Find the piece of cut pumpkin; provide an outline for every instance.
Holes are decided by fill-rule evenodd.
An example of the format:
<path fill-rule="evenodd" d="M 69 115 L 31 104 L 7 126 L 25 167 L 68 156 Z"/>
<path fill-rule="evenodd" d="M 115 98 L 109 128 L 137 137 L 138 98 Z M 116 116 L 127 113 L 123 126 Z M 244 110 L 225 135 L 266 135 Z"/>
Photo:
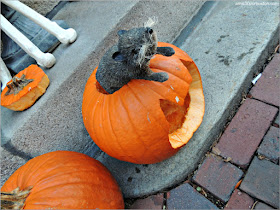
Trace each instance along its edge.
<path fill-rule="evenodd" d="M 9 109 L 16 111 L 22 111 L 32 106 L 39 97 L 44 94 L 46 90 L 49 85 L 49 79 L 42 69 L 36 65 L 31 65 L 23 70 L 13 77 L 11 81 L 9 81 L 4 89 L 1 94 L 1 105 Z"/>

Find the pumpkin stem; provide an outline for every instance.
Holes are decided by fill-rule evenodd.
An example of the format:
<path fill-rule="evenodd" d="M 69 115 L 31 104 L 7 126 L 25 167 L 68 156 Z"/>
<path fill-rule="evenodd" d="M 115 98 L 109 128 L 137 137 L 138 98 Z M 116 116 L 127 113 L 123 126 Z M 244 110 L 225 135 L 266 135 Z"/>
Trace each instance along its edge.
<path fill-rule="evenodd" d="M 32 79 L 26 79 L 24 73 L 20 78 L 16 77 L 13 77 L 11 82 L 7 83 L 7 85 L 6 85 L 8 89 L 9 90 L 5 93 L 6 97 L 8 95 L 14 94 L 14 95 L 18 94 L 21 90 L 31 82 L 34 80 Z"/>
<path fill-rule="evenodd" d="M 19 187 L 10 192 L 1 192 L 1 209 L 23 209 L 25 202 L 25 201 L 29 194 L 32 188 L 33 187 L 29 187 L 24 190 L 22 190 L 20 191 Z"/>

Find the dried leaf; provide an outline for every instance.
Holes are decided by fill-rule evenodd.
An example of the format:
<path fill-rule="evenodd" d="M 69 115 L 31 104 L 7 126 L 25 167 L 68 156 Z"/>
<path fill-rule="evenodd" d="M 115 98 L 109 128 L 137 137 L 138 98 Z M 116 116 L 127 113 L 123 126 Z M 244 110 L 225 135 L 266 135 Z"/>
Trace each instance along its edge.
<path fill-rule="evenodd" d="M 227 157 L 224 161 L 227 162 L 229 162 L 233 159 L 231 157 Z"/>
<path fill-rule="evenodd" d="M 204 196 L 207 197 L 208 196 L 206 192 L 202 189 L 202 191 L 201 191 Z"/>
<path fill-rule="evenodd" d="M 264 155 L 258 155 L 258 159 L 262 160 L 266 158 Z"/>
<path fill-rule="evenodd" d="M 238 188 L 243 180 L 242 178 L 236 185 L 235 188 L 236 190 Z"/>
<path fill-rule="evenodd" d="M 221 152 L 217 147 L 213 147 L 212 152 L 217 155 L 220 155 L 221 153 Z"/>
<path fill-rule="evenodd" d="M 251 209 L 252 210 L 253 210 L 258 202 L 257 200 L 253 205 Z"/>

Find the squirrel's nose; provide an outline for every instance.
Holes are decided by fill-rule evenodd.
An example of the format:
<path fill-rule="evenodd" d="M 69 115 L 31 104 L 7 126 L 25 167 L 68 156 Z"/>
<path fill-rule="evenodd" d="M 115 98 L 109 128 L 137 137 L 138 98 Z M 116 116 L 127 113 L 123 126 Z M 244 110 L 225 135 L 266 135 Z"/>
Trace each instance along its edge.
<path fill-rule="evenodd" d="M 153 29 L 152 29 L 148 27 L 147 30 L 148 33 L 151 34 L 153 33 Z"/>

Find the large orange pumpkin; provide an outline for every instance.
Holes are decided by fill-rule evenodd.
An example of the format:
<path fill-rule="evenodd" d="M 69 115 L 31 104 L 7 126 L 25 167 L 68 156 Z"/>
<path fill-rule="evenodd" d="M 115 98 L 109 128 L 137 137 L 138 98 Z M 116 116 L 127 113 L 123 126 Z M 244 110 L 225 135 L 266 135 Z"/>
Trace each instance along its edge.
<path fill-rule="evenodd" d="M 100 162 L 81 153 L 66 151 L 55 151 L 33 158 L 15 172 L 5 183 L 1 189 L 1 208 L 28 209 L 94 209 L 98 208 L 105 209 L 124 209 L 124 203 L 122 195 L 117 183 L 110 173 Z"/>
<path fill-rule="evenodd" d="M 97 81 L 95 76 L 97 67 L 88 80 L 84 91 L 82 108 L 83 120 L 86 128 L 94 142 L 105 152 L 109 155 L 120 160 L 140 164 L 149 164 L 159 162 L 170 157 L 176 153 L 178 149 L 187 143 L 200 125 L 202 121 L 204 113 L 204 98 L 201 78 L 198 69 L 193 61 L 185 52 L 173 45 L 159 42 L 158 47 L 171 47 L 175 50 L 175 54 L 171 57 L 167 57 L 160 55 L 155 55 L 150 62 L 150 68 L 155 72 L 166 71 L 170 78 L 164 83 L 144 80 L 132 80 L 126 85 L 112 94 L 104 94 Z"/>
<path fill-rule="evenodd" d="M 1 94 L 1 105 L 9 109 L 16 111 L 22 111 L 32 106 L 39 97 L 44 94 L 46 90 L 49 85 L 49 81 L 48 77 L 41 68 L 34 64 L 21 71 L 16 75 L 9 81 Z"/>

